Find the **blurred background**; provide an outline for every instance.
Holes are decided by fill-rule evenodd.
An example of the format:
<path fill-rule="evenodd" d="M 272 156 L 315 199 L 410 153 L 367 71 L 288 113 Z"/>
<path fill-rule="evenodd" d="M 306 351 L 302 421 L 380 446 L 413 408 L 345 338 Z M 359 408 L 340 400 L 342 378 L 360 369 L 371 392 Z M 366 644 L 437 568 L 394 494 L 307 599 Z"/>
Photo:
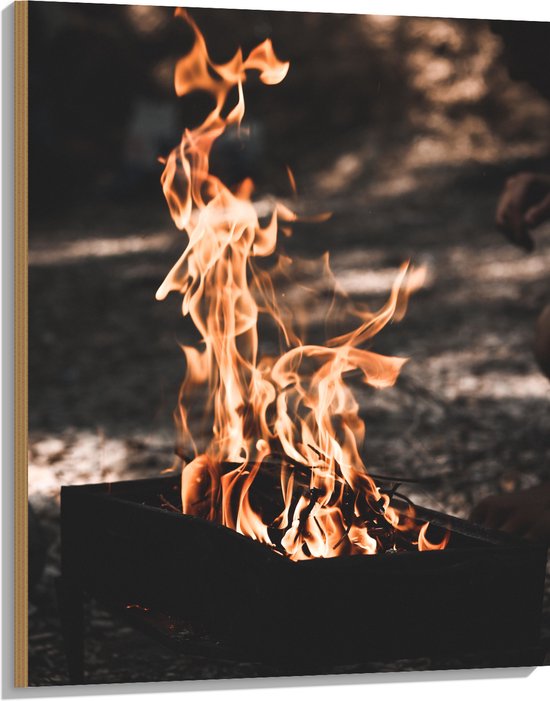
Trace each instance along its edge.
<path fill-rule="evenodd" d="M 253 176 L 261 199 L 272 193 L 306 213 L 332 210 L 332 219 L 322 224 L 298 224 L 285 246 L 292 255 L 312 260 L 328 249 L 337 279 L 352 298 L 378 305 L 388 293 L 398 264 L 408 257 L 428 267 L 427 285 L 413 298 L 405 320 L 387 329 L 374 343 L 376 351 L 411 357 L 396 387 L 379 393 L 356 388 L 367 428 L 366 463 L 390 473 L 430 479 L 425 485 L 409 489 L 409 496 L 424 505 L 463 516 L 485 495 L 532 486 L 544 478 L 550 456 L 550 384 L 541 375 L 532 356 L 533 324 L 550 295 L 550 228 L 541 227 L 535 252 L 528 255 L 511 246 L 494 228 L 495 204 L 506 177 L 520 170 L 550 171 L 550 75 L 547 70 L 550 26 L 542 23 L 410 18 L 328 14 L 191 9 L 216 63 L 230 60 L 239 45 L 246 52 L 269 36 L 279 58 L 292 64 L 284 83 L 269 88 L 253 77 L 245 84 L 247 139 L 226 134 L 213 153 L 213 168 L 227 183 Z M 58 573 L 59 485 L 156 475 L 172 463 L 174 436 L 172 415 L 185 365 L 177 344 L 193 334 L 175 296 L 156 303 L 154 293 L 186 243 L 172 223 L 159 184 L 162 167 L 157 160 L 178 143 L 184 127 L 199 124 L 210 107 L 205 95 L 176 98 L 172 84 L 175 61 L 192 47 L 192 31 L 173 15 L 173 8 L 30 2 L 29 99 L 30 116 L 29 393 L 31 540 L 30 685 L 67 683 L 52 585 Z M 94 607 L 88 644 L 88 671 L 93 682 L 253 676 L 258 670 L 172 659 Z M 293 201 L 285 166 L 293 168 L 299 197 Z"/>

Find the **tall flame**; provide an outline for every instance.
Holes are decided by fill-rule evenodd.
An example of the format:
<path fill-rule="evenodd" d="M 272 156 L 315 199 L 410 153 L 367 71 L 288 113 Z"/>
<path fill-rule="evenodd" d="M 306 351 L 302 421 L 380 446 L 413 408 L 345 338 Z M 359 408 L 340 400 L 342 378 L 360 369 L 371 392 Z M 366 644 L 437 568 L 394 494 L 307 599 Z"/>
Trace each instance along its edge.
<path fill-rule="evenodd" d="M 393 319 L 403 316 L 409 295 L 420 283 L 421 272 L 402 265 L 387 301 L 377 313 L 350 306 L 347 313 L 355 320 L 355 328 L 320 345 L 304 343 L 294 329 L 290 313 L 278 303 L 272 275 L 256 261 L 276 255 L 278 272 L 289 266 L 289 260 L 276 253 L 278 231 L 297 219 L 295 213 L 278 201 L 267 221 L 261 222 L 252 199 L 254 186 L 250 178 L 231 189 L 209 171 L 212 146 L 230 126 L 240 127 L 245 111 L 243 86 L 250 71 L 258 71 L 260 80 L 269 86 L 282 82 L 290 66 L 277 58 L 269 38 L 244 57 L 240 49 L 226 64 L 215 64 L 209 56 L 204 38 L 188 13 L 178 8 L 176 15 L 188 23 L 194 34 L 194 48 L 175 65 L 175 91 L 180 97 L 198 89 L 210 93 L 216 104 L 200 126 L 184 131 L 180 144 L 167 156 L 161 182 L 174 223 L 188 235 L 187 246 L 156 293 L 160 301 L 173 290 L 182 294 L 182 315 L 190 316 L 201 337 L 201 348 L 182 346 L 187 365 L 176 412 L 180 453 L 189 445 L 196 456 L 183 466 L 181 488 L 183 512 L 215 521 L 274 548 L 293 559 L 379 552 L 407 541 L 423 549 L 439 547 L 428 542 L 409 512 L 404 515 L 390 506 L 390 495 L 380 490 L 368 474 L 359 452 L 366 431 L 357 402 L 344 377 L 358 371 L 367 385 L 380 389 L 394 384 L 406 359 L 380 355 L 362 347 Z M 212 429 L 208 445 L 200 450 L 191 435 L 186 408 L 198 387 L 207 388 Z M 260 353 L 258 323 L 261 314 L 272 321 L 279 330 L 283 351 L 277 358 Z M 293 174 L 289 171 L 290 184 L 295 187 Z"/>

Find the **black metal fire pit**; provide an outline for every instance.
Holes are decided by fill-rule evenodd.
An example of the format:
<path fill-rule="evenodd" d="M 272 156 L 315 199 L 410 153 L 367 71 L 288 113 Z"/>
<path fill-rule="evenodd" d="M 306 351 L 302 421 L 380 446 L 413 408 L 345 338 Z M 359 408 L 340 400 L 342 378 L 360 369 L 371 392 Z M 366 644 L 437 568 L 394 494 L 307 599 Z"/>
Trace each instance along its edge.
<path fill-rule="evenodd" d="M 343 557 L 293 562 L 261 544 L 224 527 L 175 512 L 169 505 L 178 503 L 179 477 L 162 478 L 63 488 L 61 493 L 62 573 L 60 602 L 72 681 L 82 681 L 82 604 L 84 592 L 105 603 L 136 606 L 197 623 L 245 659 L 267 662 L 273 668 L 306 672 L 336 664 L 446 655 L 455 656 L 491 651 L 497 667 L 500 652 L 505 665 L 512 649 L 520 658 L 538 646 L 547 549 L 433 511 L 417 508 L 418 520 L 429 521 L 433 541 L 442 537 L 445 528 L 452 534 L 446 550 Z"/>

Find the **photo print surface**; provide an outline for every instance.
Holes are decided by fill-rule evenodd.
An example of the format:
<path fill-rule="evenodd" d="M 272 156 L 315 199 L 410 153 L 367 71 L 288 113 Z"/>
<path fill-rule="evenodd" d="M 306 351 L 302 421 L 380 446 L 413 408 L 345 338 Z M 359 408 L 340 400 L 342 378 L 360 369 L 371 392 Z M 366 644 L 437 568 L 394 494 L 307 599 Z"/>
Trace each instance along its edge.
<path fill-rule="evenodd" d="M 296 12 L 34 2 L 28 8 L 29 186 L 29 433 L 28 684 L 35 686 L 541 665 L 547 660 L 550 620 L 545 572 L 550 529 L 549 436 L 550 416 L 550 82 L 544 67 L 550 27 L 545 23 Z"/>

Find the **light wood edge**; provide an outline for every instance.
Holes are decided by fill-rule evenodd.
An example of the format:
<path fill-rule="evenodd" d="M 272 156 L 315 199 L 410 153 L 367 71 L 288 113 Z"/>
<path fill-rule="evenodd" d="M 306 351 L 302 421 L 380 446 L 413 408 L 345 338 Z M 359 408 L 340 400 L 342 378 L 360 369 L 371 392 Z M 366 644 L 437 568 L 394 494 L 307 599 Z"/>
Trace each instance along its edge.
<path fill-rule="evenodd" d="M 14 551 L 14 629 L 14 687 L 28 687 L 28 4 L 27 0 L 18 0 L 14 5 L 14 70 L 15 147 L 14 154 L 15 171 L 14 178 L 15 201 L 14 206 L 14 282 L 14 314 L 15 318 L 14 341 L 14 390 L 15 402 L 14 425 L 15 496 Z"/>

